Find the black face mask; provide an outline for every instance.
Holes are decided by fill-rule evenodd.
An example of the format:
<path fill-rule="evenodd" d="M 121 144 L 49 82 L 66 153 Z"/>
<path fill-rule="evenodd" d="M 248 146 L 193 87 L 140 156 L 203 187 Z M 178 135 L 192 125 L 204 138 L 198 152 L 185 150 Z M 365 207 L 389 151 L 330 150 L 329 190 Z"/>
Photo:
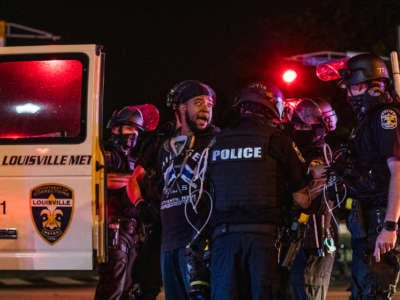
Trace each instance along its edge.
<path fill-rule="evenodd" d="M 366 113 L 376 106 L 380 103 L 384 103 L 385 99 L 384 95 L 372 96 L 367 92 L 365 94 L 356 96 L 352 96 L 348 97 L 348 100 L 358 120 L 362 120 L 365 117 Z"/>
<path fill-rule="evenodd" d="M 132 134 L 126 134 L 122 135 L 122 138 L 125 143 L 123 144 L 126 146 L 126 150 L 128 150 L 132 149 L 136 145 L 138 137 L 138 134 L 136 133 Z"/>
<path fill-rule="evenodd" d="M 113 142 L 116 146 L 120 146 L 123 151 L 125 152 L 130 150 L 135 147 L 136 143 L 137 143 L 138 135 L 137 133 L 133 134 L 121 134 L 123 135 L 116 134 L 112 134 L 112 138 Z"/>

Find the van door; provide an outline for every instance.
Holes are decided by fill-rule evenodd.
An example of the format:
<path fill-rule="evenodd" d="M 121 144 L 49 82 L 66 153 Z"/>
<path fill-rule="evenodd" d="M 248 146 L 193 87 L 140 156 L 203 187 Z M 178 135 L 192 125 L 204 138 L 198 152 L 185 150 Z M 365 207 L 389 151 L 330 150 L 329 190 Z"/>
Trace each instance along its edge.
<path fill-rule="evenodd" d="M 50 45 L 38 46 L 0 47 L 0 255 L 0 269 L 11 270 L 93 270 L 93 253 L 97 254 L 99 262 L 104 260 L 104 234 L 103 230 L 104 194 L 104 176 L 103 169 L 104 161 L 101 149 L 101 128 L 104 54 L 101 47 L 94 45 Z"/>

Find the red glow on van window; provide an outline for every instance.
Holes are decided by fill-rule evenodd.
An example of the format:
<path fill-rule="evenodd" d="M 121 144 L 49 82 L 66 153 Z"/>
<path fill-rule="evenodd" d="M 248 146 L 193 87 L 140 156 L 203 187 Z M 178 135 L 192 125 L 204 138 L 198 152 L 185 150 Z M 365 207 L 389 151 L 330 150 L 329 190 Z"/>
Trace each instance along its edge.
<path fill-rule="evenodd" d="M 43 71 L 50 75 L 59 75 L 63 73 L 66 74 L 70 71 L 73 66 L 73 61 L 59 60 L 50 60 L 46 61 L 38 62 L 38 67 L 44 69 Z"/>
<path fill-rule="evenodd" d="M 50 137 L 57 137 L 61 136 L 74 137 L 79 136 L 81 129 L 81 121 L 83 69 L 83 63 L 76 59 L 50 59 L 46 60 L 14 61 L 0 63 L 0 109 L 0 118 L 3 124 L 0 129 L 0 138 L 16 139 Z M 15 111 L 16 106 L 25 108 L 29 105 L 42 108 L 33 114 L 22 114 Z"/>
<path fill-rule="evenodd" d="M 23 135 L 17 134 L 3 134 L 5 135 L 0 135 L 0 139 L 10 139 L 15 140 L 23 138 L 24 138 L 28 137 Z"/>

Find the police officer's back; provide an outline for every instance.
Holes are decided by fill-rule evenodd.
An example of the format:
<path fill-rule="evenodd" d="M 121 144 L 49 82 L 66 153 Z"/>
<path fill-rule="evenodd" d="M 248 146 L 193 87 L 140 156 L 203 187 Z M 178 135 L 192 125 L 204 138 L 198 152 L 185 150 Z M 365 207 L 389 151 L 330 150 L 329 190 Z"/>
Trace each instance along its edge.
<path fill-rule="evenodd" d="M 305 166 L 288 136 L 278 129 L 275 122 L 281 118 L 283 107 L 283 95 L 277 87 L 257 82 L 249 85 L 241 91 L 234 106 L 237 110 L 238 118 L 219 134 L 210 154 L 209 173 L 213 182 L 215 207 L 212 220 L 213 228 L 211 251 L 211 269 L 212 299 L 284 299 L 285 290 L 282 271 L 278 259 L 279 254 L 278 229 L 285 211 L 284 195 L 285 191 L 292 192 L 297 205 L 307 207 L 310 202 L 306 189 L 309 179 L 306 175 Z"/>

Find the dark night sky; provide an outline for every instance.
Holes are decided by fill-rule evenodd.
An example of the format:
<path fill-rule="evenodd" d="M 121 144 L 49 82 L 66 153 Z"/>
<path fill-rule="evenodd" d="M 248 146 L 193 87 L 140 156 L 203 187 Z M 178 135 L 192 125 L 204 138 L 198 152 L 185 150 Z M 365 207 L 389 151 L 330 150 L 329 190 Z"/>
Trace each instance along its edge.
<path fill-rule="evenodd" d="M 258 26 L 261 19 L 276 14 L 278 8 L 271 9 L 267 4 L 250 5 L 238 4 L 214 5 L 188 1 L 183 4 L 174 4 L 170 1 L 160 1 L 161 5 L 151 1 L 107 1 L 105 5 L 87 1 L 15 1 L 0 1 L 0 19 L 46 31 L 62 37 L 58 44 L 94 43 L 104 45 L 106 52 L 106 74 L 105 97 L 106 114 L 115 107 L 149 101 L 163 109 L 165 95 L 174 84 L 184 79 L 198 79 L 211 85 L 217 92 L 219 110 L 228 104 L 243 81 L 258 77 L 261 68 L 266 63 L 268 46 L 266 37 L 260 36 Z M 13 39 L 9 38 L 6 45 L 31 44 L 42 44 L 50 41 Z M 243 51 L 242 44 L 248 47 Z"/>
<path fill-rule="evenodd" d="M 0 19 L 46 31 L 62 37 L 58 44 L 93 43 L 103 45 L 106 51 L 105 118 L 109 116 L 114 108 L 125 105 L 149 102 L 157 105 L 164 116 L 168 115 L 164 109 L 165 95 L 174 84 L 184 79 L 198 79 L 211 85 L 217 93 L 216 122 L 220 118 L 242 84 L 253 79 L 263 79 L 271 76 L 278 63 L 275 57 L 324 50 L 344 51 L 346 49 L 331 49 L 307 48 L 307 44 L 299 46 L 294 42 L 290 43 L 293 37 L 281 37 L 280 45 L 284 44 L 282 39 L 290 46 L 278 48 L 278 39 L 273 40 L 272 34 L 262 29 L 262 24 L 274 21 L 285 15 L 304 15 L 304 6 L 321 1 L 277 1 L 272 7 L 269 1 L 244 1 L 236 2 L 214 0 L 212 5 L 205 1 L 142 1 L 86 1 L 82 0 L 56 1 L 38 1 L 0 0 Z M 50 43 L 50 41 L 9 39 L 7 45 Z M 330 11 L 320 12 L 329 15 Z M 290 18 L 285 21 L 291 22 Z"/>

